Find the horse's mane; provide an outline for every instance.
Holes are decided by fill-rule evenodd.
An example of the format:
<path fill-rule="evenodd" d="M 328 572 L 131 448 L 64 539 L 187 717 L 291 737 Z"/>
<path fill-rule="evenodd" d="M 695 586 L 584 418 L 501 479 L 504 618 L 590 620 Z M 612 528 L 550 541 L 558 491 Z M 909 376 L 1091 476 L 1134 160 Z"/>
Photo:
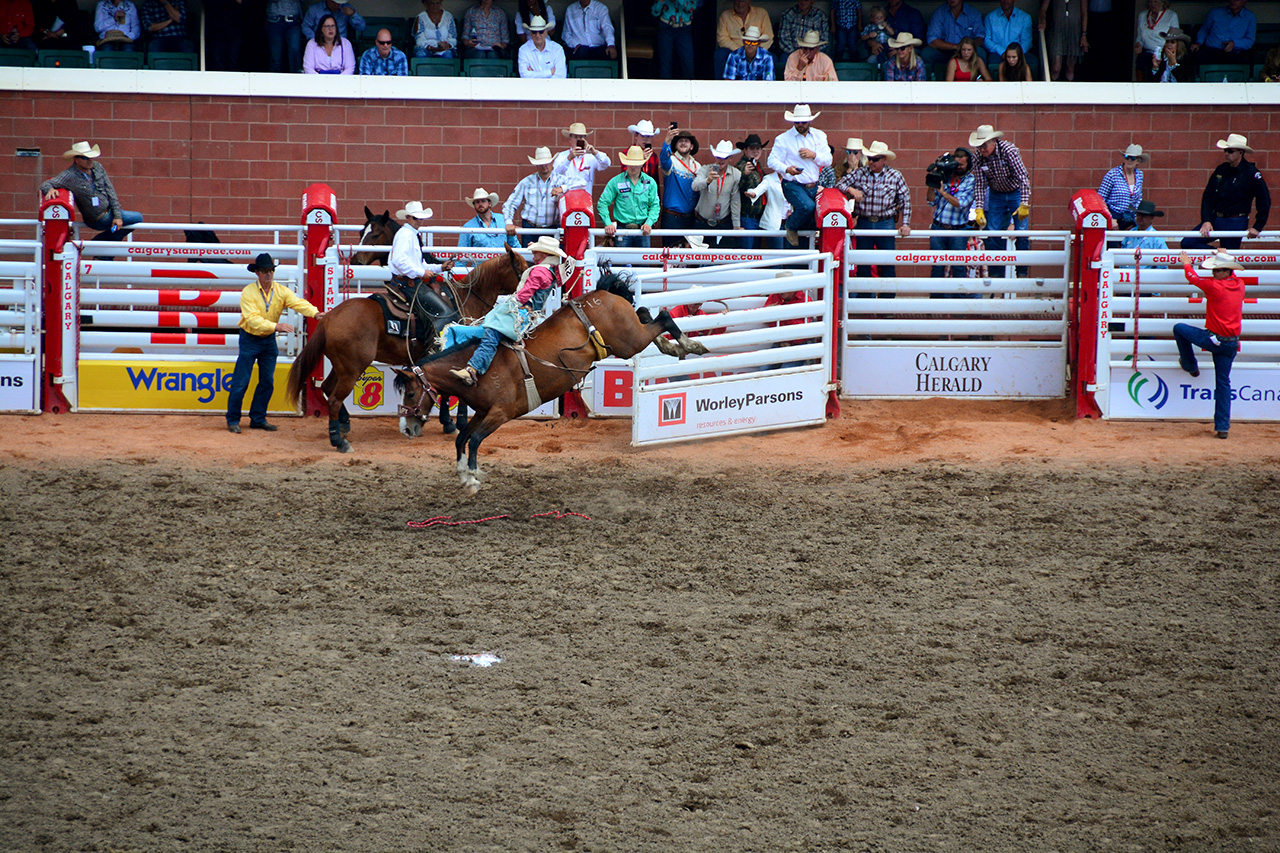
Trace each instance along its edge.
<path fill-rule="evenodd" d="M 420 365 L 436 361 L 454 354 L 463 350 L 477 346 L 477 341 L 472 340 L 458 343 L 444 349 L 429 353 L 421 359 L 418 363 Z"/>
<path fill-rule="evenodd" d="M 630 276 L 606 270 L 601 276 L 597 284 L 596 290 L 608 292 L 622 297 L 629 302 L 634 302 L 634 292 L 632 286 L 632 280 Z"/>

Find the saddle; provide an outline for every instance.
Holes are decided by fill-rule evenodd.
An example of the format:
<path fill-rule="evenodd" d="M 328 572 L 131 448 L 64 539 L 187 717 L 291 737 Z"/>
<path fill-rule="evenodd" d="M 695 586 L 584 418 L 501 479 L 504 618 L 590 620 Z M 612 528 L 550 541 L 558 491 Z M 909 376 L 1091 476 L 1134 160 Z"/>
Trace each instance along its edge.
<path fill-rule="evenodd" d="M 444 326 L 460 320 L 460 314 L 453 300 L 451 291 L 446 287 L 439 292 L 424 281 L 405 284 L 394 280 L 387 283 L 385 294 L 373 294 L 369 297 L 379 303 L 383 310 L 388 335 L 399 337 L 414 337 L 425 344 Z"/>

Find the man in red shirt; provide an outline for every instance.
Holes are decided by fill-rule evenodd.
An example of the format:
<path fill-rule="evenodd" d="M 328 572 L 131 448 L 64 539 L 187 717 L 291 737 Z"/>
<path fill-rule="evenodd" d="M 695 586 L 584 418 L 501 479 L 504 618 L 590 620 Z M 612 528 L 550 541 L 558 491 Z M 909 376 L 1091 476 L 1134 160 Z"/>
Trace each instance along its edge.
<path fill-rule="evenodd" d="M 1179 322 L 1174 326 L 1173 333 L 1178 348 L 1180 366 L 1193 377 L 1199 376 L 1198 364 L 1192 346 L 1197 346 L 1212 354 L 1215 373 L 1215 394 L 1214 427 L 1218 439 L 1228 439 L 1231 400 L 1230 369 L 1239 349 L 1245 282 L 1234 273 L 1244 268 L 1230 255 L 1221 251 L 1202 262 L 1202 268 L 1212 271 L 1212 278 L 1202 277 L 1194 271 L 1190 258 L 1185 251 L 1179 255 L 1187 280 L 1206 295 L 1206 329 Z"/>

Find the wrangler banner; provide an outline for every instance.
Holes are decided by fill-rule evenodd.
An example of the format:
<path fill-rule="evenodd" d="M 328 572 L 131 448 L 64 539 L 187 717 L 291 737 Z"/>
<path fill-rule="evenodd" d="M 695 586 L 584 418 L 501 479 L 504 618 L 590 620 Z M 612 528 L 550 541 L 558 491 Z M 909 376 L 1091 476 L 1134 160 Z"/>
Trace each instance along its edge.
<path fill-rule="evenodd" d="M 170 361 L 89 360 L 81 359 L 78 368 L 79 397 L 77 410 L 90 410 L 173 412 L 225 412 L 234 366 L 233 361 Z M 297 410 L 286 398 L 285 391 L 290 362 L 282 359 L 276 365 L 273 396 L 267 410 L 274 414 L 294 414 Z M 244 403 L 246 413 L 258 380 L 256 367 Z"/>

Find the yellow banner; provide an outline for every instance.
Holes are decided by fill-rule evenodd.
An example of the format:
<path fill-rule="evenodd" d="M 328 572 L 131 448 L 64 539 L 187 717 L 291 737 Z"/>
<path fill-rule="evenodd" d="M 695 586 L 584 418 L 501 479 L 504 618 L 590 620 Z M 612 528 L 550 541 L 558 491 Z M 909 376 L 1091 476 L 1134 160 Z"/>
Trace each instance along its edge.
<path fill-rule="evenodd" d="M 78 364 L 78 411 L 95 409 L 188 412 L 226 410 L 234 366 L 232 362 L 141 362 L 114 360 L 81 360 Z M 297 410 L 285 395 L 289 363 L 277 363 L 273 394 L 268 407 L 269 412 L 277 414 L 294 414 Z M 256 365 L 242 406 L 246 415 L 257 385 L 258 373 Z"/>

